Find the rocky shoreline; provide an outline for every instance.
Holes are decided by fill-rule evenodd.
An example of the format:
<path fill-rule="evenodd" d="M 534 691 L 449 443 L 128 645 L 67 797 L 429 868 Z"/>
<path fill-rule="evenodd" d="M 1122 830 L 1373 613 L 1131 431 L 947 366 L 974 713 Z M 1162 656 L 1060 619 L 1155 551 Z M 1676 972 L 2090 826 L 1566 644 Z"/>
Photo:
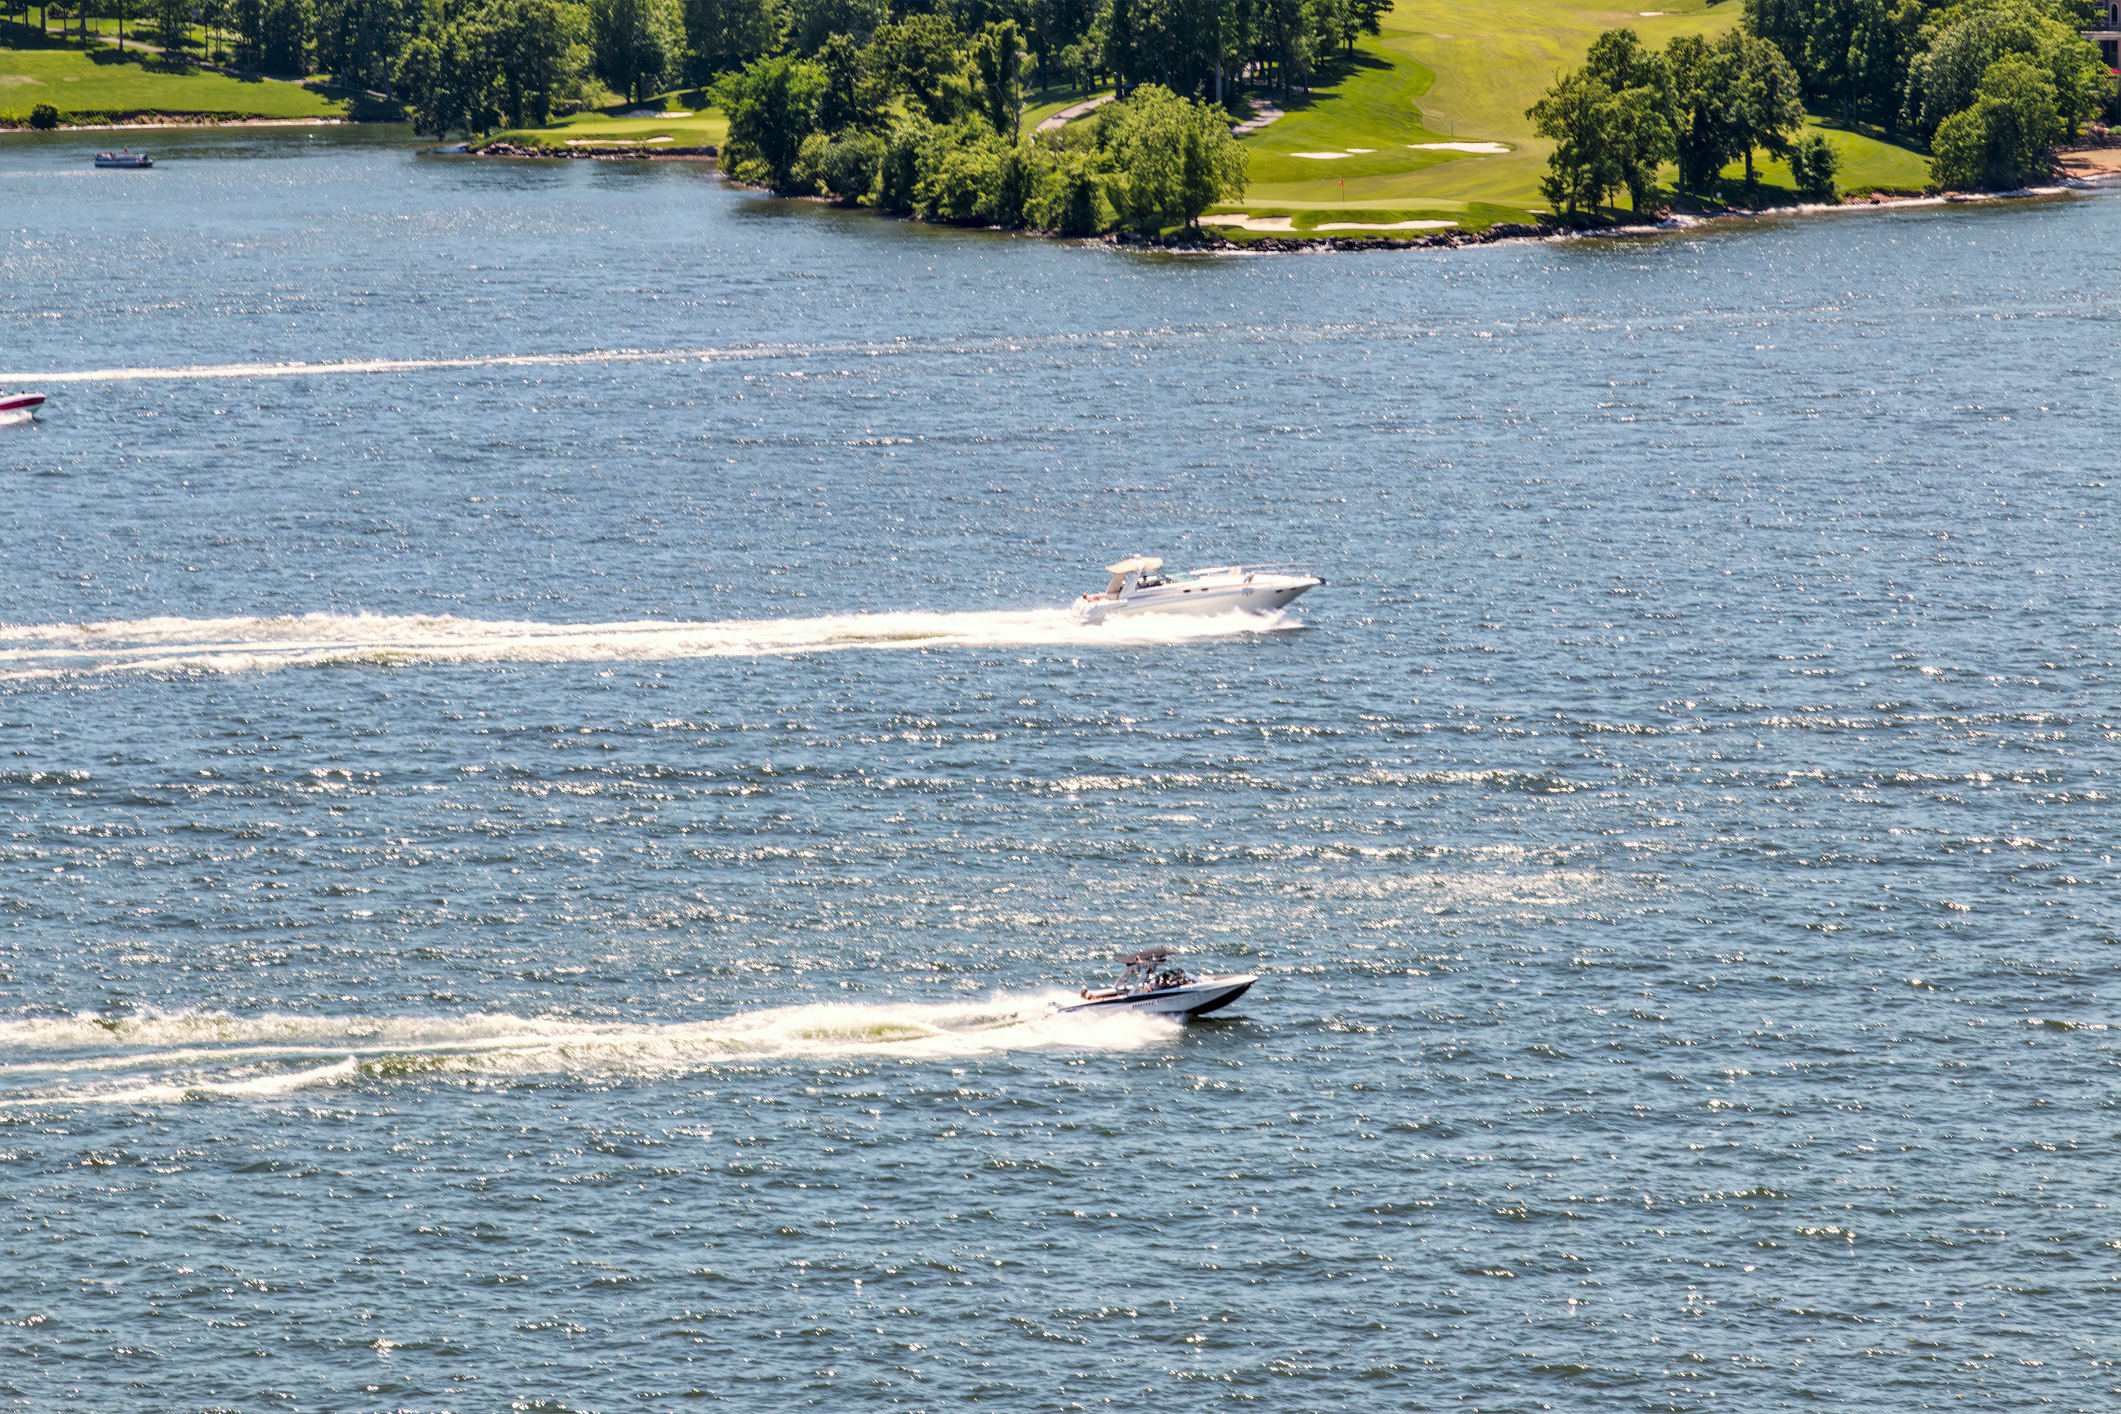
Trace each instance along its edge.
<path fill-rule="evenodd" d="M 718 148 L 713 145 L 689 146 L 635 144 L 629 145 L 620 143 L 554 147 L 529 147 L 501 142 L 466 148 L 466 155 L 511 158 L 629 160 L 650 160 L 670 158 L 713 159 L 718 158 Z"/>
<path fill-rule="evenodd" d="M 1404 238 L 1381 236 L 1264 237 L 1238 242 L 1207 228 L 1171 236 L 1154 237 L 1122 232 L 1104 238 L 1112 244 L 1129 248 L 1273 253 L 1395 251 L 1459 248 L 1517 239 L 1550 237 L 1564 232 L 1561 226 L 1500 222 L 1483 230 L 1442 232 Z"/>

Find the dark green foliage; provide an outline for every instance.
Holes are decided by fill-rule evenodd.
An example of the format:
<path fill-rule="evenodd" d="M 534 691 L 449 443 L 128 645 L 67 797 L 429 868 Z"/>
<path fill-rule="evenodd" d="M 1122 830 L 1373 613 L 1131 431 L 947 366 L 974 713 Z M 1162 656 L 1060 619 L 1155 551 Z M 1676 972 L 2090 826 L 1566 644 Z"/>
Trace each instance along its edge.
<path fill-rule="evenodd" d="M 1655 206 L 1655 175 L 1659 164 L 1675 156 L 1681 126 L 1678 94 L 1670 68 L 1663 57 L 1643 48 L 1632 29 L 1607 30 L 1591 46 L 1582 69 L 1566 76 L 1527 112 L 1539 134 L 1556 142 L 1542 187 L 1552 208 L 1570 213 L 1603 205 L 1607 194 L 1617 188 L 1628 190 L 1633 210 L 1645 215 Z"/>
<path fill-rule="evenodd" d="M 1136 72 L 1133 22 L 1133 0 L 1111 0 L 1105 28 L 1102 64 L 1104 71 L 1115 76 L 1119 87 L 1124 88 L 1132 82 Z"/>
<path fill-rule="evenodd" d="M 962 110 L 965 93 L 960 35 L 947 18 L 923 13 L 879 29 L 873 46 L 875 67 L 893 89 L 905 93 L 932 122 L 949 122 Z"/>
<path fill-rule="evenodd" d="M 1809 202 L 1830 203 L 1838 199 L 1835 178 L 1840 169 L 1841 160 L 1839 151 L 1825 134 L 1815 132 L 1792 146 L 1788 160 L 1799 195 Z"/>
<path fill-rule="evenodd" d="M 31 110 L 30 125 L 33 129 L 44 130 L 53 130 L 58 126 L 59 116 L 55 107 L 48 103 L 38 103 Z"/>
<path fill-rule="evenodd" d="M 695 82 L 705 82 L 722 73 L 737 69 L 773 51 L 779 43 L 779 12 L 773 0 L 683 0 L 682 22 L 688 51 L 687 69 Z"/>
<path fill-rule="evenodd" d="M 818 189 L 840 201 L 850 203 L 866 201 L 875 189 L 887 154 L 886 139 L 873 132 L 850 129 L 830 135 L 815 132 L 804 140 L 799 164 L 803 178 L 814 183 Z"/>
<path fill-rule="evenodd" d="M 973 46 L 973 64 L 978 80 L 977 93 L 980 111 L 994 131 L 1014 143 L 1020 135 L 1019 111 L 1021 93 L 1018 27 L 1011 21 L 990 25 Z"/>
<path fill-rule="evenodd" d="M 788 38 L 797 51 L 806 56 L 816 55 L 834 35 L 848 35 L 866 46 L 887 17 L 885 0 L 790 0 L 788 7 Z"/>
<path fill-rule="evenodd" d="M 1984 71 L 1971 104 L 1940 123 L 1934 140 L 1933 179 L 1944 188 L 2016 187 L 2045 174 L 2048 149 L 2063 136 L 2057 92 L 2050 70 L 2024 55 L 2006 55 Z"/>
<path fill-rule="evenodd" d="M 817 128 L 817 110 L 827 79 L 816 64 L 790 54 L 754 62 L 741 72 L 725 76 L 714 88 L 715 102 L 729 117 L 728 143 L 723 158 L 724 168 L 745 181 L 754 181 L 780 192 L 803 190 L 798 168 L 804 142 Z"/>
<path fill-rule="evenodd" d="M 682 16 L 677 0 L 590 0 L 590 39 L 594 70 L 600 79 L 635 102 L 660 89 L 665 79 L 675 72 L 682 45 Z"/>

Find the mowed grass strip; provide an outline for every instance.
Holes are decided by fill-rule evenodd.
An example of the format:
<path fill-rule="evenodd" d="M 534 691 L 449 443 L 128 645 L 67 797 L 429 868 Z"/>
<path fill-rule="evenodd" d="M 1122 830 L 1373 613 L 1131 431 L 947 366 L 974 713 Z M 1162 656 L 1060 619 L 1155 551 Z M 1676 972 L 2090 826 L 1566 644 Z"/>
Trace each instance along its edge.
<path fill-rule="evenodd" d="M 0 108 L 27 113 L 39 103 L 48 103 L 61 112 L 111 113 L 228 114 L 267 118 L 346 117 L 347 104 L 296 83 L 273 80 L 241 80 L 148 54 L 105 48 L 83 51 L 40 46 L 0 48 Z M 0 37 L 19 38 L 22 26 L 0 26 Z M 36 31 L 26 31 L 33 42 Z"/>

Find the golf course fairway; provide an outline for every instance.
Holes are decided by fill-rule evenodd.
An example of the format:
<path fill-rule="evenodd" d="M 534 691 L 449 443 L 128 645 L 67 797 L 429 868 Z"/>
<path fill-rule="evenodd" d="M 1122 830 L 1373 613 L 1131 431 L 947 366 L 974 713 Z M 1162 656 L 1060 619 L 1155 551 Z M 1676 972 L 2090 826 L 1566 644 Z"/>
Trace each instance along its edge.
<path fill-rule="evenodd" d="M 1380 36 L 1360 38 L 1353 55 L 1324 64 L 1316 90 L 1292 95 L 1284 117 L 1242 139 L 1250 157 L 1246 198 L 1215 208 L 1216 212 L 1296 216 L 1299 229 L 1334 220 L 1327 212 L 1347 211 L 1349 221 L 1452 220 L 1467 230 L 1545 209 L 1539 186 L 1553 144 L 1535 136 L 1525 113 L 1562 72 L 1579 65 L 1596 35 L 1610 28 L 1632 27 L 1647 47 L 1660 50 L 1679 34 L 1716 37 L 1739 22 L 1737 1 L 1674 0 L 1668 9 L 1652 12 L 1583 7 L 1558 0 L 1400 0 L 1383 18 Z M 1920 152 L 1813 115 L 1806 129 L 1825 132 L 1842 151 L 1843 190 L 1920 190 L 1928 181 L 1928 159 Z M 1761 154 L 1757 164 L 1769 197 L 1789 198 L 1788 168 Z M 1464 151 L 1443 144 L 1506 150 Z M 1275 102 L 1279 95 L 1262 89 L 1258 97 Z"/>

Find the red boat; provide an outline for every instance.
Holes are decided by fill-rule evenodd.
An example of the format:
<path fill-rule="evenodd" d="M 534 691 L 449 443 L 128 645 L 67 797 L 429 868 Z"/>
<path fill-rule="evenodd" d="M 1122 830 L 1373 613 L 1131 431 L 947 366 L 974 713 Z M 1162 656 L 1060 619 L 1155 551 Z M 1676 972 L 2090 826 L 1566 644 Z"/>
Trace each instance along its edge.
<path fill-rule="evenodd" d="M 0 395 L 0 415 L 31 412 L 46 401 L 45 395 L 29 393 L 10 395 Z"/>

